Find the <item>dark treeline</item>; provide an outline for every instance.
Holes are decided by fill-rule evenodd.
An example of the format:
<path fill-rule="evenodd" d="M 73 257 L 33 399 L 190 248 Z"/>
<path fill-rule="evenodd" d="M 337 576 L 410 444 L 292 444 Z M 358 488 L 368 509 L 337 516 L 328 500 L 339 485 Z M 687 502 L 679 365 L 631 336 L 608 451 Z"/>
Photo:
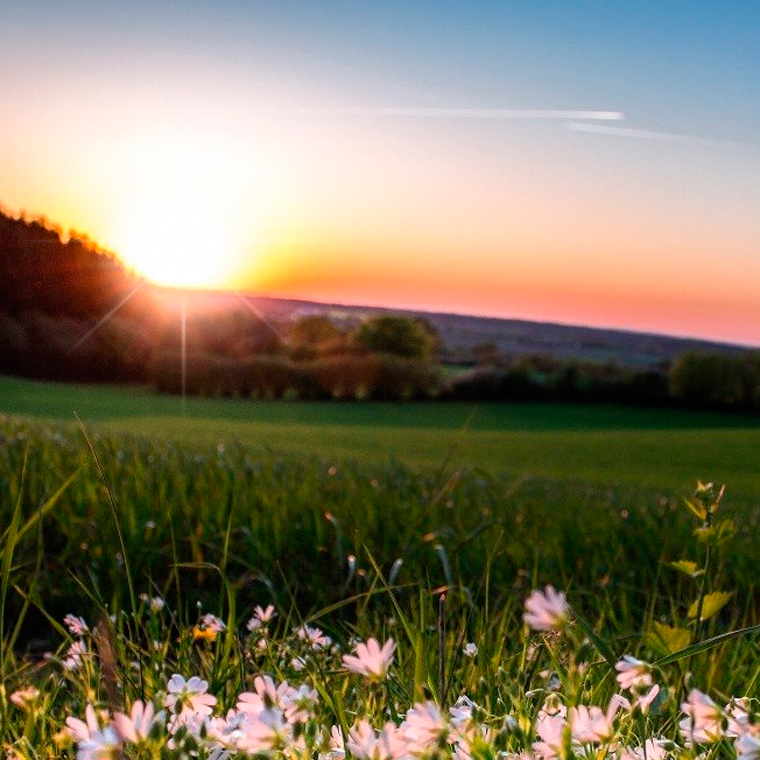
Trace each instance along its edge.
<path fill-rule="evenodd" d="M 312 314 L 282 323 L 271 323 L 234 298 L 210 308 L 189 308 L 183 324 L 177 294 L 172 298 L 134 276 L 114 257 L 75 232 L 65 239 L 42 220 L 16 219 L 0 212 L 0 373 L 57 381 L 136 383 L 153 385 L 159 392 L 240 398 L 380 400 L 433 398 L 456 401 L 571 401 L 760 410 L 760 353 L 686 353 L 673 362 L 642 370 L 613 363 L 582 362 L 541 355 L 504 357 L 493 344 L 476 345 L 464 359 L 474 367 L 444 373 L 440 363 L 449 353 L 432 325 L 424 319 L 383 314 L 352 325 L 334 323 L 328 315 Z"/>
<path fill-rule="evenodd" d="M 443 390 L 441 397 L 461 401 L 564 401 L 588 403 L 611 403 L 644 406 L 678 406 L 703 409 L 726 409 L 755 412 L 760 411 L 760 353 L 747 352 L 735 356 L 705 353 L 685 353 L 672 363 L 664 363 L 658 368 L 643 370 L 631 369 L 612 362 L 604 364 L 589 362 L 562 361 L 546 356 L 526 356 L 499 366 L 489 365 L 477 367 L 454 378 Z"/>
<path fill-rule="evenodd" d="M 447 387 L 446 394 L 448 398 L 471 401 L 478 400 L 564 401 L 622 403 L 642 405 L 665 405 L 671 401 L 669 378 L 666 367 L 648 370 L 634 370 L 614 363 L 602 364 L 587 362 L 562 361 L 541 355 L 521 357 L 505 367 L 478 367 L 454 379 Z"/>
<path fill-rule="evenodd" d="M 64 242 L 59 231 L 48 227 L 43 220 L 16 219 L 0 212 L 0 372 L 42 379 L 85 381 L 142 381 L 154 347 L 153 331 L 159 320 L 155 306 L 139 280 L 133 276 L 111 255 L 99 249 L 87 238 L 74 233 Z M 96 331 L 91 332 L 101 319 L 123 301 L 121 308 Z"/>

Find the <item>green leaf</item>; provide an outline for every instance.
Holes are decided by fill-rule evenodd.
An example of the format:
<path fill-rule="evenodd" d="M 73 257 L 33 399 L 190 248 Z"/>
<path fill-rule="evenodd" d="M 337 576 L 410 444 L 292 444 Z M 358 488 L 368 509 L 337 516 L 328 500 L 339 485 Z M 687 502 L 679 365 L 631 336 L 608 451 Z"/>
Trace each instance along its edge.
<path fill-rule="evenodd" d="M 694 534 L 700 542 L 715 547 L 721 546 L 735 535 L 736 529 L 734 521 L 730 519 L 726 519 L 715 525 L 704 525 L 695 529 Z"/>
<path fill-rule="evenodd" d="M 691 636 L 689 629 L 672 627 L 655 621 L 653 624 L 654 630 L 649 633 L 649 638 L 652 644 L 660 649 L 672 654 L 682 650 L 688 646 Z"/>
<path fill-rule="evenodd" d="M 614 653 L 606 642 L 597 635 L 590 624 L 573 609 L 573 617 L 597 650 L 607 662 L 610 668 L 614 670 L 617 659 Z"/>
<path fill-rule="evenodd" d="M 704 569 L 699 569 L 696 562 L 684 560 L 680 560 L 680 561 L 668 563 L 670 567 L 683 573 L 691 578 L 695 578 L 704 574 Z"/>
<path fill-rule="evenodd" d="M 732 597 L 734 592 L 717 591 L 705 596 L 703 601 L 700 619 L 700 621 L 704 621 L 712 617 L 725 606 Z M 693 619 L 697 616 L 699 605 L 699 600 L 696 600 L 690 607 L 688 611 L 688 616 Z"/>
<path fill-rule="evenodd" d="M 708 650 L 730 640 L 741 636 L 760 631 L 760 625 L 753 626 L 728 632 L 702 641 L 661 658 L 652 663 L 653 667 L 660 667 L 694 655 L 695 654 Z"/>
<path fill-rule="evenodd" d="M 734 536 L 736 532 L 736 526 L 733 520 L 729 518 L 720 521 L 717 530 L 717 545 L 721 545 Z"/>
<path fill-rule="evenodd" d="M 712 545 L 716 545 L 717 531 L 714 526 L 702 525 L 694 530 L 694 535 L 700 543 Z"/>
<path fill-rule="evenodd" d="M 688 499 L 683 498 L 683 502 L 686 507 L 699 519 L 704 521 L 706 519 L 707 513 L 706 509 L 700 504 L 696 504 Z"/>

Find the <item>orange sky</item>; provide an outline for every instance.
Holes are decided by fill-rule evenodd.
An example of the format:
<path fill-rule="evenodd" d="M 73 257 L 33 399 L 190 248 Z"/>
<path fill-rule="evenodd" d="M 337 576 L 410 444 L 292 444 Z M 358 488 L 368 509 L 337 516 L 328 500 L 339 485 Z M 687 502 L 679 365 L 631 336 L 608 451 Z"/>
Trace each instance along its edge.
<path fill-rule="evenodd" d="M 82 230 L 154 280 L 181 285 L 227 287 L 311 299 L 440 310 L 626 328 L 760 344 L 760 150 L 755 140 L 760 64 L 743 19 L 704 14 L 687 32 L 674 6 L 659 16 L 601 5 L 588 15 L 500 9 L 413 9 L 394 3 L 349 14 L 302 5 L 300 15 L 270 9 L 256 15 L 225 2 L 210 10 L 190 2 L 181 15 L 144 4 L 98 12 L 82 1 L 64 13 L 54 3 L 18 7 L 0 30 L 0 99 L 14 105 L 0 125 L 0 203 L 13 213 L 42 214 L 62 227 Z"/>

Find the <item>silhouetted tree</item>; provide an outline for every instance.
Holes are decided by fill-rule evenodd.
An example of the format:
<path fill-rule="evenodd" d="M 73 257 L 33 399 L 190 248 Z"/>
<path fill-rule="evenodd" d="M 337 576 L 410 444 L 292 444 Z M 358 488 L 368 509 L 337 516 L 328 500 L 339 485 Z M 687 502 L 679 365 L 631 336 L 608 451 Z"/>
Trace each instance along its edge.
<path fill-rule="evenodd" d="M 355 334 L 355 342 L 360 346 L 372 352 L 390 354 L 408 358 L 426 359 L 430 357 L 435 347 L 437 337 L 432 328 L 422 321 L 394 315 L 382 315 L 368 320 L 362 323 Z"/>

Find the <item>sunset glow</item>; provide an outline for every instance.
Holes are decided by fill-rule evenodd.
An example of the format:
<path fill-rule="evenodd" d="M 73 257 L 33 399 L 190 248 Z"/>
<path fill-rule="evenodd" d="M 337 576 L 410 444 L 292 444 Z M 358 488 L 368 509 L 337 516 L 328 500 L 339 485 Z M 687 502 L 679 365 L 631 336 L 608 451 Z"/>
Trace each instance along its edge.
<path fill-rule="evenodd" d="M 151 199 L 143 208 L 135 207 L 125 221 L 125 231 L 117 247 L 121 257 L 128 266 L 155 284 L 182 287 L 228 287 L 235 270 L 241 264 L 236 259 L 228 222 L 221 211 L 203 203 L 186 190 L 177 190 Z"/>
<path fill-rule="evenodd" d="M 603 3 L 573 13 L 561 4 L 527 12 L 514 5 L 413 7 L 397 2 L 347 11 L 304 4 L 250 10 L 244 3 L 188 4 L 182 13 L 145 3 L 95 12 L 87 0 L 79 0 L 66 12 L 46 0 L 16 6 L 0 30 L 1 99 L 13 106 L 13 117 L 0 122 L 0 206 L 84 232 L 151 281 L 172 286 L 237 289 L 270 295 L 606 326 L 712 338 L 760 345 L 760 149 L 755 128 L 760 121 L 760 61 L 753 36 L 758 14 L 750 6 L 731 15 L 708 5 L 643 3 L 625 8 Z"/>
<path fill-rule="evenodd" d="M 256 236 L 256 212 L 261 174 L 253 159 L 201 133 L 187 135 L 156 124 L 124 140 L 110 158 L 110 202 L 103 233 L 110 246 L 127 265 L 156 284 L 181 287 L 224 288 L 235 287 L 243 273 L 251 270 L 258 251 Z"/>

